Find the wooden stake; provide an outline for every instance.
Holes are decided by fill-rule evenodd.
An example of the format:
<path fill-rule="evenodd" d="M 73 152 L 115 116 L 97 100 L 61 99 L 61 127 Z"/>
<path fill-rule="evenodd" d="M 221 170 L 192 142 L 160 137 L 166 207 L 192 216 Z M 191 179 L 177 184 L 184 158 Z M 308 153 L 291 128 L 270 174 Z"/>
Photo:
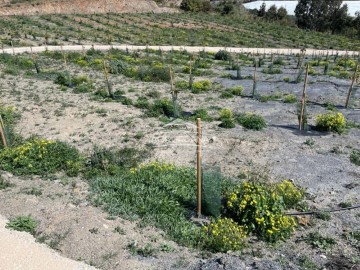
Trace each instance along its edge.
<path fill-rule="evenodd" d="M 301 103 L 301 107 L 299 123 L 299 130 L 302 130 L 303 128 L 303 120 L 305 111 L 306 97 L 307 82 L 308 78 L 309 64 L 307 64 L 306 69 L 305 79 L 304 84 L 303 93 Z"/>
<path fill-rule="evenodd" d="M 201 213 L 202 209 L 201 208 L 202 190 L 201 171 L 201 145 L 202 135 L 201 122 L 201 118 L 197 118 L 197 214 L 199 218 L 201 217 Z"/>
<path fill-rule="evenodd" d="M 346 101 L 345 108 L 348 108 L 348 106 L 350 99 L 353 87 L 355 81 L 357 76 L 357 72 L 358 70 L 359 64 L 357 64 L 355 70 L 352 80 L 352 82 L 349 89 Z"/>
<path fill-rule="evenodd" d="M 113 93 L 111 84 L 108 77 L 108 72 L 105 60 L 103 62 L 103 67 L 104 75 L 108 90 L 109 96 L 113 99 L 114 99 L 114 95 Z"/>
<path fill-rule="evenodd" d="M 5 135 L 5 131 L 4 131 L 5 129 L 3 121 L 1 115 L 0 116 L 0 133 L 2 141 L 4 148 L 7 148 L 7 143 Z"/>

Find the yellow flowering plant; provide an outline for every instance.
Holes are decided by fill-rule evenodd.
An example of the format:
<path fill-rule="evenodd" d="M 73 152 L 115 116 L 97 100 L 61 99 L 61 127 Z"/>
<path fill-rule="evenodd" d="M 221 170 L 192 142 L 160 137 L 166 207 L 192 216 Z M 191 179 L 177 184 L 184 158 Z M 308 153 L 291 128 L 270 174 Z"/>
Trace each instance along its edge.
<path fill-rule="evenodd" d="M 321 131 L 327 131 L 336 132 L 340 134 L 344 132 L 346 127 L 346 120 L 343 114 L 339 112 L 328 112 L 330 113 L 320 114 L 316 116 L 316 128 Z"/>
<path fill-rule="evenodd" d="M 0 152 L 0 169 L 11 172 L 18 175 L 36 174 L 43 175 L 56 172 L 64 169 L 70 176 L 74 176 L 78 174 L 82 167 L 82 159 L 78 151 L 74 148 L 63 142 L 49 140 L 33 137 L 16 146 L 7 148 Z"/>
<path fill-rule="evenodd" d="M 237 188 L 226 195 L 226 201 L 225 212 L 230 216 L 249 233 L 253 233 L 261 239 L 272 242 L 285 239 L 289 237 L 296 226 L 295 218 L 283 215 L 283 211 L 289 207 L 297 204 L 302 198 L 302 192 L 293 186 L 291 182 L 286 180 L 281 183 L 273 186 L 257 183 L 252 183 L 246 182 L 241 184 Z"/>
<path fill-rule="evenodd" d="M 208 225 L 202 227 L 204 239 L 203 243 L 206 248 L 213 251 L 218 252 L 227 252 L 231 250 L 234 251 L 242 249 L 245 245 L 245 241 L 247 234 L 243 227 L 238 224 L 229 218 L 220 218 L 213 221 Z"/>

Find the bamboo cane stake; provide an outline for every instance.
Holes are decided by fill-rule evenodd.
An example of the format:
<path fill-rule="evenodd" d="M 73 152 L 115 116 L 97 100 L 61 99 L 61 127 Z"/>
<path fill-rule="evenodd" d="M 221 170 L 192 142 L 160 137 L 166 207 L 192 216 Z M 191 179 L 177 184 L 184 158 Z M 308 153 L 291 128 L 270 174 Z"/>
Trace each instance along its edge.
<path fill-rule="evenodd" d="M 197 214 L 200 219 L 201 215 L 202 207 L 201 203 L 202 195 L 202 189 L 201 168 L 201 143 L 202 135 L 201 118 L 197 118 Z"/>
<path fill-rule="evenodd" d="M 7 148 L 7 142 L 6 140 L 4 128 L 5 128 L 4 125 L 1 115 L 0 116 L 0 133 L 2 141 L 4 148 Z"/>
<path fill-rule="evenodd" d="M 303 121 L 305 109 L 306 97 L 307 84 L 308 78 L 309 64 L 307 64 L 306 69 L 305 79 L 304 84 L 303 93 L 301 103 L 301 107 L 299 123 L 299 130 L 302 130 L 303 128 Z"/>
<path fill-rule="evenodd" d="M 357 64 L 355 70 L 352 80 L 352 82 L 349 89 L 346 101 L 345 108 L 348 108 L 348 106 L 350 99 L 353 87 L 354 84 L 357 76 L 357 72 L 358 70 L 359 64 Z"/>

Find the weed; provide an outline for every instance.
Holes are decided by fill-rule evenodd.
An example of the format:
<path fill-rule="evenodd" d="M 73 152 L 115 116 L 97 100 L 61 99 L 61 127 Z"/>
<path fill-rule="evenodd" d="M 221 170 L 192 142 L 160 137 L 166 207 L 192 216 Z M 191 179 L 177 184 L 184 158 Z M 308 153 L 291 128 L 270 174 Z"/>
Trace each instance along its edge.
<path fill-rule="evenodd" d="M 34 234 L 37 226 L 38 226 L 38 222 L 29 215 L 30 216 L 18 216 L 13 219 L 12 219 L 6 224 L 6 228 L 7 228 L 19 231 L 24 231 L 29 233 Z"/>
<path fill-rule="evenodd" d="M 349 202 L 341 202 L 337 205 L 341 208 L 348 208 L 352 206 L 353 205 Z"/>
<path fill-rule="evenodd" d="M 221 50 L 217 52 L 214 57 L 216 61 L 217 60 L 231 61 L 232 59 L 231 53 L 224 50 Z"/>
<path fill-rule="evenodd" d="M 316 232 L 314 233 L 309 233 L 305 239 L 306 243 L 307 243 L 313 247 L 313 248 L 317 248 L 322 250 L 326 250 L 333 247 L 336 243 L 336 242 L 333 238 L 327 237 L 323 237 L 320 233 Z"/>
<path fill-rule="evenodd" d="M 3 179 L 0 174 L 0 190 L 15 186 L 15 185 L 8 181 Z"/>
<path fill-rule="evenodd" d="M 126 231 L 122 228 L 118 226 L 114 228 L 114 232 L 118 233 L 122 235 L 125 235 L 126 233 Z"/>
<path fill-rule="evenodd" d="M 257 115 L 252 113 L 240 113 L 235 116 L 236 121 L 241 125 L 247 129 L 260 130 L 266 127 L 266 125 L 265 121 L 262 116 Z"/>
<path fill-rule="evenodd" d="M 136 241 L 132 241 L 127 247 L 129 251 L 133 256 L 138 255 L 145 257 L 153 257 L 156 255 L 157 251 L 150 243 L 148 243 L 144 246 L 143 247 L 139 247 L 137 242 Z"/>
<path fill-rule="evenodd" d="M 296 103 L 297 101 L 297 99 L 295 95 L 293 94 L 288 94 L 284 96 L 283 102 L 286 103 Z"/>
<path fill-rule="evenodd" d="M 22 191 L 23 193 L 28 195 L 41 196 L 42 194 L 42 190 L 36 187 L 30 187 L 32 188 L 28 188 L 22 189 Z"/>
<path fill-rule="evenodd" d="M 316 212 L 314 216 L 318 219 L 320 219 L 325 221 L 329 221 L 331 218 L 331 216 L 329 212 Z"/>
<path fill-rule="evenodd" d="M 193 93 L 197 94 L 205 91 L 209 91 L 212 87 L 212 83 L 208 80 L 204 80 L 202 81 L 198 81 L 193 83 L 192 86 L 192 93 Z"/>
<path fill-rule="evenodd" d="M 299 266 L 304 268 L 308 270 L 318 270 L 321 268 L 309 258 L 305 255 L 301 255 L 303 256 L 300 256 L 298 260 L 299 260 Z"/>
<path fill-rule="evenodd" d="M 207 113 L 209 112 L 205 109 L 197 109 L 193 112 L 193 116 L 192 114 L 191 119 L 196 120 L 197 118 L 201 118 L 202 121 L 210 122 L 214 119 Z"/>
<path fill-rule="evenodd" d="M 145 135 L 144 134 L 143 132 L 139 132 L 135 134 L 134 138 L 138 140 L 142 139 Z"/>
<path fill-rule="evenodd" d="M 360 150 L 356 149 L 353 149 L 350 155 L 350 159 L 351 163 L 356 164 L 354 165 L 360 166 Z"/>
<path fill-rule="evenodd" d="M 308 147 L 313 147 L 315 144 L 315 140 L 311 138 L 307 139 L 306 140 L 304 143 L 304 144 L 310 146 Z"/>

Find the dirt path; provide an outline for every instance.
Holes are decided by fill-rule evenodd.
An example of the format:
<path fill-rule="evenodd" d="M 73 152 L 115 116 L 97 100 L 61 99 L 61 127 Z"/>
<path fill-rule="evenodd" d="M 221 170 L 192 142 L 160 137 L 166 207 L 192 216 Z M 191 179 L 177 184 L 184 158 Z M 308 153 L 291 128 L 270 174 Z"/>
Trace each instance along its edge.
<path fill-rule="evenodd" d="M 59 254 L 42 244 L 36 243 L 34 238 L 27 233 L 9 230 L 5 228 L 7 221 L 5 218 L 0 215 L 0 260 L 0 270 L 9 270 L 13 269 L 22 270 L 45 270 L 43 269 L 61 270 L 65 269 L 70 270 L 96 270 L 96 268 L 89 266 L 84 263 L 75 261 L 61 256 Z"/>
<path fill-rule="evenodd" d="M 28 47 L 24 47 L 10 48 L 2 49 L 2 53 L 17 54 L 34 52 L 35 53 L 43 52 L 47 50 L 52 51 L 77 51 L 88 50 L 92 48 L 103 51 L 108 50 L 113 48 L 123 50 L 142 50 L 149 49 L 156 50 L 160 49 L 164 51 L 179 50 L 185 50 L 191 52 L 198 52 L 202 51 L 211 52 L 216 52 L 220 50 L 225 50 L 236 53 L 279 54 L 287 55 L 296 54 L 300 53 L 301 49 L 285 48 L 257 48 L 213 47 L 187 46 L 143 46 L 121 45 L 70 45 L 66 46 L 46 46 Z M 328 50 L 307 49 L 305 53 L 307 55 L 327 55 L 325 54 L 334 55 L 355 55 L 360 56 L 360 51 Z"/>

